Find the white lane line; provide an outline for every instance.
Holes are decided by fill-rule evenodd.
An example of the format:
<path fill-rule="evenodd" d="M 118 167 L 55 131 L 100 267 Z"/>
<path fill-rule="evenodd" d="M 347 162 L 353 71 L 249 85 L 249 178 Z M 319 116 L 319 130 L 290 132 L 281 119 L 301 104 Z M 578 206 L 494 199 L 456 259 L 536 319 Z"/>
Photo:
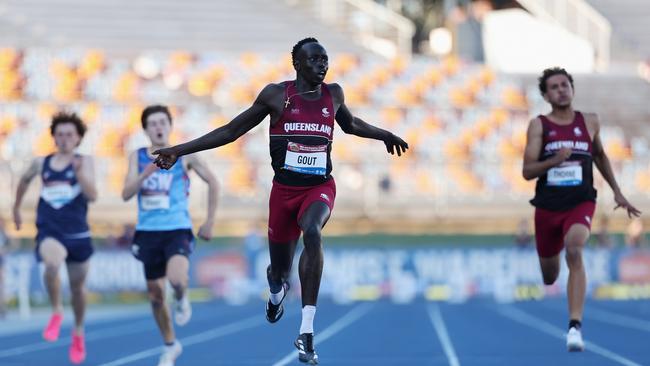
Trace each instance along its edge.
<path fill-rule="evenodd" d="M 328 327 L 314 337 L 314 345 L 319 344 L 324 342 L 365 315 L 372 308 L 373 304 L 369 303 L 364 303 L 355 307 Z M 298 351 L 296 350 L 291 352 L 281 359 L 273 364 L 272 366 L 283 366 L 288 364 L 293 361 L 295 361 L 298 356 Z"/>
<path fill-rule="evenodd" d="M 256 327 L 266 322 L 264 318 L 258 315 L 257 315 L 206 331 L 202 332 L 180 339 L 179 342 L 185 347 L 196 344 L 201 343 L 221 337 L 239 332 Z M 162 350 L 162 346 L 157 346 L 112 361 L 107 363 L 102 364 L 99 366 L 115 366 L 122 365 L 160 354 Z"/>
<path fill-rule="evenodd" d="M 85 337 L 86 341 L 91 341 L 140 332 L 151 328 L 151 321 L 142 321 L 134 324 L 133 323 L 121 326 L 106 328 L 87 333 Z M 57 342 L 42 342 L 6 349 L 0 350 L 0 358 L 10 357 L 43 350 L 66 346 L 70 344 L 71 340 L 70 336 L 60 338 Z"/>
<path fill-rule="evenodd" d="M 92 331 L 86 333 L 85 340 L 88 342 L 146 331 L 152 329 L 152 323 L 150 319 L 135 321 L 137 318 L 133 319 L 129 323 L 127 318 L 120 318 L 115 320 L 127 324 L 123 325 L 106 327 L 102 328 L 101 325 L 106 325 L 108 321 L 103 318 L 101 322 L 91 326 Z M 16 347 L 4 349 L 0 349 L 0 358 L 4 358 L 14 356 L 55 348 L 68 346 L 71 342 L 71 336 L 60 337 L 57 342 L 48 342 L 44 341 Z"/>
<path fill-rule="evenodd" d="M 590 319 L 626 328 L 649 332 L 650 332 L 650 322 L 644 319 L 623 315 L 613 312 L 594 308 L 591 304 L 586 310 L 584 316 Z"/>
<path fill-rule="evenodd" d="M 460 366 L 459 361 L 452 342 L 450 338 L 443 318 L 438 305 L 432 305 L 428 307 L 428 313 L 432 324 L 436 332 L 444 351 L 450 366 Z"/>
<path fill-rule="evenodd" d="M 503 316 L 557 338 L 565 340 L 565 333 L 562 329 L 551 324 L 543 320 L 514 307 L 508 307 L 506 308 L 499 308 L 495 310 Z M 585 350 L 595 353 L 619 364 L 627 366 L 642 366 L 642 365 L 623 356 L 596 344 L 585 340 Z"/>

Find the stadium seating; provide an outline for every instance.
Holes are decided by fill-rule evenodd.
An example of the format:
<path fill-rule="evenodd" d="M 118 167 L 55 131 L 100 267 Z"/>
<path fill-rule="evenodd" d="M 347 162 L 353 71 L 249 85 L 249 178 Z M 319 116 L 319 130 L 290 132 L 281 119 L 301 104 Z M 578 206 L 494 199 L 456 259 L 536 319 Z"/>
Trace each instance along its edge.
<path fill-rule="evenodd" d="M 391 60 L 347 54 L 333 56 L 327 81 L 340 83 L 346 91 L 346 100 L 355 115 L 404 137 L 412 148 L 404 159 L 388 159 L 382 145 L 344 134 L 337 128 L 333 153 L 339 184 L 352 191 L 361 189 L 358 183 L 375 186 L 387 178 L 392 196 L 419 204 L 433 200 L 524 200 L 532 195 L 533 183 L 524 181 L 519 172 L 529 117 L 545 110 L 546 106 L 532 82 L 525 84 L 517 76 L 500 74 L 483 65 L 467 64 L 454 57 L 438 60 L 424 57 Z M 89 131 L 81 147 L 82 151 L 96 155 L 100 166 L 98 180 L 110 199 L 119 197 L 128 152 L 147 143 L 140 126 L 140 112 L 146 104 L 161 103 L 171 105 L 175 119 L 172 143 L 196 137 L 223 124 L 249 105 L 266 83 L 294 78 L 289 56 L 279 58 L 253 52 L 222 54 L 183 51 L 144 53 L 136 57 L 111 56 L 98 49 L 69 50 L 58 52 L 36 48 L 5 48 L 0 51 L 0 148 L 3 159 L 21 161 L 50 152 L 54 147 L 47 128 L 50 116 L 60 108 L 77 111 L 89 125 Z M 268 164 L 267 122 L 236 142 L 202 154 L 214 168 L 222 184 L 226 203 L 255 200 L 268 192 L 271 173 Z M 647 138 L 625 134 L 626 124 L 608 125 L 602 129 L 602 139 L 625 188 L 650 193 L 650 167 L 640 159 L 648 157 Z M 201 202 L 202 197 L 194 197 L 194 204 Z"/>

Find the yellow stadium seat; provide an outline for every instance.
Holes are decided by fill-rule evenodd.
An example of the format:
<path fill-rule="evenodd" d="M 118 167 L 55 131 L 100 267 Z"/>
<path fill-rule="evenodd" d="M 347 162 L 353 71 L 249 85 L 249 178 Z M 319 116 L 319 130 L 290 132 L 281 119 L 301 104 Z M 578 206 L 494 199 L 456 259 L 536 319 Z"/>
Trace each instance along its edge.
<path fill-rule="evenodd" d="M 101 134 L 98 142 L 95 146 L 95 154 L 101 157 L 114 157 L 120 155 L 122 148 L 121 144 L 123 139 L 122 132 L 118 128 L 113 126 L 109 126 L 104 129 Z"/>
<path fill-rule="evenodd" d="M 39 156 L 44 156 L 52 153 L 56 151 L 56 146 L 48 128 L 38 135 L 33 145 L 33 151 L 34 155 Z"/>
<path fill-rule="evenodd" d="M 418 192 L 423 193 L 429 195 L 435 194 L 437 192 L 437 188 L 434 181 L 432 180 L 428 170 L 418 169 L 416 172 L 415 178 L 416 188 Z"/>
<path fill-rule="evenodd" d="M 194 63 L 195 57 L 192 53 L 184 51 L 175 51 L 169 55 L 167 69 L 175 71 L 182 71 L 186 69 Z"/>
<path fill-rule="evenodd" d="M 443 126 L 442 123 L 439 118 L 435 115 L 430 114 L 425 117 L 421 123 L 421 125 L 423 128 L 424 133 L 429 135 L 432 134 L 437 133 L 441 130 Z"/>
<path fill-rule="evenodd" d="M 403 121 L 404 117 L 404 113 L 400 108 L 394 107 L 388 107 L 381 110 L 381 117 L 383 121 L 385 121 L 388 126 L 394 126 L 398 124 Z"/>
<path fill-rule="evenodd" d="M 22 87 L 24 83 L 24 79 L 17 71 L 8 69 L 4 70 L 0 69 L 0 100 L 6 101 L 10 101 L 19 100 L 22 98 Z"/>
<path fill-rule="evenodd" d="M 6 116 L 0 116 L 0 136 L 4 135 L 5 136 L 11 134 L 17 127 L 19 123 L 18 119 L 14 116 L 4 115 Z"/>
<path fill-rule="evenodd" d="M 187 85 L 188 90 L 193 96 L 198 97 L 204 97 L 209 96 L 212 92 L 214 85 L 214 81 L 208 73 L 203 72 L 192 75 L 189 79 Z"/>
<path fill-rule="evenodd" d="M 424 79 L 432 86 L 437 86 L 444 78 L 443 72 L 441 72 L 441 71 L 438 67 L 434 66 L 429 69 Z"/>
<path fill-rule="evenodd" d="M 50 119 L 51 119 L 53 115 L 57 112 L 57 108 L 53 103 L 49 102 L 42 102 L 37 105 L 37 118 L 42 120 L 46 120 L 49 126 Z"/>
<path fill-rule="evenodd" d="M 98 118 L 100 113 L 100 105 L 96 102 L 89 102 L 84 105 L 80 113 L 80 116 L 84 122 L 88 125 L 92 125 Z"/>
<path fill-rule="evenodd" d="M 490 85 L 495 81 L 497 76 L 495 72 L 489 67 L 487 66 L 483 66 L 479 74 L 479 79 L 482 84 L 482 85 L 486 87 Z"/>
<path fill-rule="evenodd" d="M 15 70 L 18 66 L 21 56 L 21 52 L 14 48 L 4 47 L 6 48 L 0 48 L 0 71 Z"/>
<path fill-rule="evenodd" d="M 390 70 L 393 75 L 398 75 L 403 73 L 406 68 L 407 68 L 409 63 L 407 59 L 401 56 L 397 56 L 391 61 L 390 66 Z"/>
<path fill-rule="evenodd" d="M 260 61 L 260 57 L 258 54 L 251 52 L 246 52 L 240 55 L 240 62 L 242 66 L 246 69 L 254 69 L 258 66 Z"/>
<path fill-rule="evenodd" d="M 518 110 L 527 110 L 528 108 L 527 100 L 521 91 L 512 87 L 507 87 L 503 92 L 502 97 L 502 101 L 504 105 L 508 108 Z"/>
<path fill-rule="evenodd" d="M 420 100 L 416 93 L 411 90 L 411 88 L 404 86 L 398 86 L 395 91 L 395 98 L 399 105 L 410 107 L 415 105 L 420 104 Z"/>
<path fill-rule="evenodd" d="M 467 92 L 464 88 L 456 87 L 450 90 L 449 94 L 449 98 L 452 105 L 456 108 L 463 109 L 467 108 L 473 104 L 473 98 L 471 94 Z"/>
<path fill-rule="evenodd" d="M 139 78 L 134 72 L 128 71 L 121 75 L 115 85 L 113 92 L 113 96 L 116 101 L 123 102 L 130 102 L 139 100 L 139 95 L 138 91 L 139 87 Z"/>
<path fill-rule="evenodd" d="M 140 130 L 142 125 L 141 122 L 141 115 L 143 107 L 139 105 L 130 106 L 126 113 L 124 124 L 124 128 L 128 136 Z"/>
<path fill-rule="evenodd" d="M 99 161 L 106 161 L 109 167 L 108 172 L 108 188 L 111 193 L 118 194 L 122 192 L 125 177 L 126 177 L 128 165 L 127 163 L 127 159 L 121 158 L 104 158 Z"/>
<path fill-rule="evenodd" d="M 454 56 L 449 56 L 445 58 L 444 58 L 442 62 L 442 69 L 445 74 L 449 76 L 454 75 L 460 70 L 461 65 L 460 60 L 458 57 Z"/>
<path fill-rule="evenodd" d="M 87 80 L 93 77 L 99 73 L 104 69 L 106 61 L 105 56 L 103 52 L 99 50 L 88 50 L 85 55 L 84 55 L 78 68 L 78 74 L 81 79 Z"/>
<path fill-rule="evenodd" d="M 504 124 L 509 118 L 509 114 L 507 110 L 503 108 L 496 108 L 491 111 L 491 112 L 490 116 L 492 121 L 494 122 L 496 126 L 500 126 Z"/>

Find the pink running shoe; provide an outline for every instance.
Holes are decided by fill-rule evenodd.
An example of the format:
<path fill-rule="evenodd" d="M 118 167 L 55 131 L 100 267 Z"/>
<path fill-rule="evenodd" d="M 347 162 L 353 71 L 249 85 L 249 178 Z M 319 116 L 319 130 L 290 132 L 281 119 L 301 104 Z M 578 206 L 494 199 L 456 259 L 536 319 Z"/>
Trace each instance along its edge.
<path fill-rule="evenodd" d="M 57 340 L 59 336 L 61 325 L 63 318 L 63 313 L 53 313 L 46 327 L 43 332 L 43 338 L 49 342 L 53 342 Z"/>
<path fill-rule="evenodd" d="M 69 351 L 69 357 L 70 361 L 74 364 L 80 364 L 85 360 L 86 356 L 85 343 L 84 336 L 81 334 L 76 334 L 73 332 L 72 338 L 72 342 Z"/>

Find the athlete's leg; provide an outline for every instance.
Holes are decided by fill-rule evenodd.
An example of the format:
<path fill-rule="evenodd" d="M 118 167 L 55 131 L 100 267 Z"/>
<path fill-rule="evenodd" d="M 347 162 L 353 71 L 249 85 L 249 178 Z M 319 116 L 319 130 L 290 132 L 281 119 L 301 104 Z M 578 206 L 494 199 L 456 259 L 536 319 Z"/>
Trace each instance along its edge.
<path fill-rule="evenodd" d="M 67 266 L 71 295 L 71 302 L 75 319 L 75 330 L 76 334 L 83 334 L 84 322 L 86 305 L 85 282 L 89 266 L 89 261 L 83 262 L 68 262 Z"/>
<path fill-rule="evenodd" d="M 57 240 L 50 237 L 46 237 L 38 244 L 38 253 L 45 266 L 44 281 L 49 297 L 53 312 L 43 332 L 43 338 L 47 341 L 53 342 L 58 339 L 63 316 L 63 310 L 60 286 L 59 270 L 68 254 L 66 248 Z"/>
<path fill-rule="evenodd" d="M 39 245 L 39 254 L 45 266 L 44 281 L 48 294 L 52 308 L 55 313 L 62 313 L 63 309 L 61 296 L 59 270 L 66 258 L 68 254 L 67 250 L 62 243 L 55 239 L 50 237 L 45 237 Z"/>
<path fill-rule="evenodd" d="M 270 323 L 274 323 L 281 319 L 284 311 L 282 303 L 287 293 L 289 287 L 288 283 L 297 241 L 297 239 L 289 240 L 285 242 L 275 241 L 269 238 L 269 243 L 270 263 L 267 269 L 267 279 L 269 286 L 270 295 L 266 305 L 266 318 Z"/>
<path fill-rule="evenodd" d="M 280 290 L 282 286 L 283 282 L 287 281 L 290 276 L 293 260 L 298 239 L 294 239 L 286 242 L 276 242 L 269 239 L 269 245 L 270 265 L 267 270 L 267 276 L 272 293 Z"/>
<path fill-rule="evenodd" d="M 89 266 L 89 260 L 82 262 L 67 262 L 67 268 L 71 293 L 71 301 L 75 320 L 75 324 L 72 335 L 72 342 L 69 351 L 69 357 L 72 363 L 77 364 L 83 362 L 86 358 L 86 351 L 84 333 L 84 323 L 86 303 L 85 282 Z"/>
<path fill-rule="evenodd" d="M 323 266 L 323 256 L 321 235 L 321 231 L 330 216 L 330 209 L 328 205 L 321 201 L 314 201 L 306 210 L 299 220 L 299 225 L 303 233 L 304 249 L 301 255 L 299 265 L 299 272 L 301 284 L 303 307 L 307 305 L 315 306 L 317 302 Z"/>
<path fill-rule="evenodd" d="M 562 231 L 563 215 L 554 212 L 538 208 L 535 211 L 534 221 L 535 229 L 536 249 L 538 254 L 544 285 L 553 285 L 559 276 L 560 268 L 560 254 L 563 248 L 563 233 Z"/>
<path fill-rule="evenodd" d="M 189 277 L 189 260 L 187 256 L 180 254 L 176 254 L 171 256 L 167 262 L 166 269 L 167 277 L 174 291 L 174 319 L 177 325 L 182 326 L 186 325 L 190 321 L 192 314 L 192 309 L 187 292 Z"/>
<path fill-rule="evenodd" d="M 269 285 L 270 295 L 266 305 L 266 318 L 270 323 L 274 323 L 281 319 L 284 312 L 283 303 L 288 287 L 288 283 L 297 241 L 300 236 L 300 229 L 297 223 L 298 206 L 297 193 L 288 188 L 274 182 L 269 199 L 268 237 L 269 245 L 270 264 L 267 268 L 267 280 Z"/>
<path fill-rule="evenodd" d="M 589 228 L 582 224 L 573 224 L 569 229 L 565 236 L 565 241 L 566 251 L 565 256 L 569 271 L 567 290 L 570 320 L 582 321 L 583 310 L 585 298 L 586 284 L 586 276 L 582 258 L 582 253 L 584 246 L 588 239 L 590 234 Z"/>
<path fill-rule="evenodd" d="M 175 340 L 175 336 L 168 309 L 165 303 L 165 295 L 166 277 L 155 279 L 147 280 L 147 288 L 149 299 L 151 304 L 154 317 L 166 344 L 173 344 Z"/>
<path fill-rule="evenodd" d="M 188 286 L 189 276 L 189 259 L 184 255 L 176 254 L 169 258 L 167 262 L 166 271 L 167 277 L 174 291 L 174 296 L 176 300 L 180 300 L 185 294 Z"/>
<path fill-rule="evenodd" d="M 540 266 L 542 274 L 544 285 L 550 285 L 554 284 L 557 279 L 559 275 L 560 267 L 560 257 L 558 253 L 557 255 L 550 257 L 539 257 Z"/>
<path fill-rule="evenodd" d="M 299 361 L 311 364 L 318 364 L 318 358 L 313 343 L 314 329 L 313 324 L 323 268 L 323 255 L 321 235 L 321 231 L 330 216 L 331 209 L 324 201 L 313 201 L 299 218 L 299 225 L 303 233 L 304 249 L 301 254 L 299 265 L 299 271 L 302 294 L 302 318 L 298 337 L 294 343 L 299 352 Z"/>

